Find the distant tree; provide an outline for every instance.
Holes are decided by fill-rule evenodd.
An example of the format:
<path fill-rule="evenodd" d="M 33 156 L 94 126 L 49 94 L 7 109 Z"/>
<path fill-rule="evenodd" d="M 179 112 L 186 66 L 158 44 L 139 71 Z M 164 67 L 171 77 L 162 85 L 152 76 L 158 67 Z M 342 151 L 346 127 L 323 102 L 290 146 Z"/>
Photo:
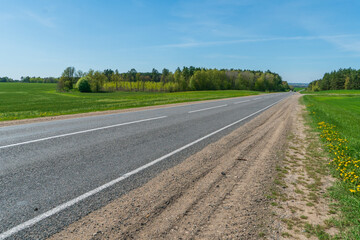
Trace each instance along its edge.
<path fill-rule="evenodd" d="M 91 92 L 91 88 L 88 78 L 85 76 L 81 78 L 77 81 L 76 86 L 76 88 L 81 92 Z"/>
<path fill-rule="evenodd" d="M 180 83 L 181 71 L 179 67 L 175 70 L 174 77 L 175 83 L 181 84 Z"/>
<path fill-rule="evenodd" d="M 0 77 L 0 82 L 13 82 L 14 80 L 8 77 Z"/>
<path fill-rule="evenodd" d="M 236 80 L 238 76 L 238 71 L 235 71 L 231 70 L 233 71 L 226 70 L 225 73 L 227 77 L 230 81 L 231 87 L 233 89 L 237 89 L 236 86 Z"/>
<path fill-rule="evenodd" d="M 30 77 L 28 76 L 24 77 L 21 77 L 21 81 L 27 83 L 31 82 L 30 81 Z"/>
<path fill-rule="evenodd" d="M 170 71 L 168 69 L 164 68 L 162 71 L 161 78 L 161 82 L 164 83 L 168 82 L 168 79 Z"/>
<path fill-rule="evenodd" d="M 158 71 L 159 70 L 157 70 L 154 68 L 153 67 L 151 75 L 152 81 L 157 82 L 161 81 L 160 80 L 159 75 L 160 75 Z"/>
<path fill-rule="evenodd" d="M 120 83 L 122 80 L 122 78 L 121 73 L 120 75 L 117 69 L 116 69 L 114 74 L 111 75 L 111 81 L 114 82 L 115 82 L 116 90 L 120 89 L 119 88 Z"/>
<path fill-rule="evenodd" d="M 194 74 L 196 70 L 200 70 L 201 69 L 197 69 L 193 66 L 190 66 L 189 69 L 189 75 L 192 76 Z"/>
<path fill-rule="evenodd" d="M 102 91 L 103 86 L 107 78 L 103 72 L 95 71 L 90 69 L 87 75 L 86 76 L 89 81 L 91 90 L 93 92 L 98 92 Z"/>
<path fill-rule="evenodd" d="M 79 70 L 75 73 L 75 77 L 79 78 L 80 80 L 80 78 L 85 76 L 86 74 L 86 73 L 80 70 Z"/>
<path fill-rule="evenodd" d="M 206 85 L 208 77 L 208 76 L 205 70 L 201 70 L 199 71 L 195 71 L 194 75 L 191 77 L 190 82 L 190 89 L 195 90 L 204 90 L 207 88 Z"/>
<path fill-rule="evenodd" d="M 334 90 L 348 89 L 346 90 L 355 89 L 360 89 L 360 70 L 357 70 L 349 68 L 347 69 L 340 69 L 336 71 L 333 71 L 329 73 L 325 73 L 322 79 L 316 80 L 310 83 L 307 89 L 311 91 Z"/>
<path fill-rule="evenodd" d="M 184 66 L 182 70 L 182 75 L 187 83 L 189 81 L 191 76 L 192 76 L 190 73 L 190 72 L 189 68 Z"/>
<path fill-rule="evenodd" d="M 141 73 L 137 72 L 139 73 L 136 73 L 135 77 L 135 81 L 138 82 L 141 80 Z"/>
<path fill-rule="evenodd" d="M 75 68 L 73 67 L 67 67 L 63 72 L 59 80 L 58 85 L 58 90 L 67 91 L 73 89 L 73 85 L 75 81 Z"/>
<path fill-rule="evenodd" d="M 137 72 L 133 67 L 128 73 L 129 77 L 129 81 L 136 81 L 136 76 Z"/>
<path fill-rule="evenodd" d="M 104 74 L 107 78 L 108 81 L 112 80 L 111 79 L 111 77 L 114 73 L 114 71 L 110 69 L 105 69 L 103 73 L 104 73 Z"/>
<path fill-rule="evenodd" d="M 345 82 L 344 86 L 346 90 L 347 90 L 351 89 L 350 82 L 350 76 L 346 76 L 345 78 Z"/>
<path fill-rule="evenodd" d="M 264 91 L 265 89 L 265 74 L 261 74 L 261 76 L 256 79 L 255 84 L 255 90 L 260 91 Z"/>

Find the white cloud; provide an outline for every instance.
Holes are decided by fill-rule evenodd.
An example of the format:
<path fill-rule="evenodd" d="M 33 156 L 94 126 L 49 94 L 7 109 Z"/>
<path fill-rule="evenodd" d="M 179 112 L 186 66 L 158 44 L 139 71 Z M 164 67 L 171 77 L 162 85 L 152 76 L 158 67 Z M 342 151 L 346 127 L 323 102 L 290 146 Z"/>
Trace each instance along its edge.
<path fill-rule="evenodd" d="M 345 38 L 343 39 L 328 39 L 329 42 L 336 45 L 337 46 L 341 49 L 345 51 L 347 51 L 355 53 L 360 53 L 360 41 L 359 39 L 351 38 Z"/>
<path fill-rule="evenodd" d="M 343 34 L 339 35 L 334 35 L 312 36 L 306 36 L 270 37 L 247 38 L 241 39 L 230 40 L 220 41 L 212 41 L 206 42 L 194 41 L 179 43 L 154 46 L 156 48 L 185 48 L 202 47 L 220 45 L 226 45 L 242 43 L 260 42 L 281 41 L 303 41 L 320 40 L 324 40 L 332 42 L 336 42 L 340 43 L 345 39 L 353 37 L 359 37 L 360 34 L 352 34 L 346 35 Z M 344 45 L 344 47 L 358 47 L 360 51 L 360 42 L 357 42 L 357 45 Z"/>
<path fill-rule="evenodd" d="M 29 18 L 46 27 L 50 28 L 54 28 L 55 26 L 52 19 L 50 18 L 41 16 L 35 13 L 30 11 L 26 11 L 25 13 Z"/>

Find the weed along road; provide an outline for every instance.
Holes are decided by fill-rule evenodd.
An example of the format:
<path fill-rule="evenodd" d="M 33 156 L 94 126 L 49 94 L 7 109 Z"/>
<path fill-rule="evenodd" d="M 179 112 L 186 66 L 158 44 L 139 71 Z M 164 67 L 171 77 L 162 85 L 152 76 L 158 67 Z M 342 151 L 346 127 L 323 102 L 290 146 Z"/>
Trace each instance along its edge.
<path fill-rule="evenodd" d="M 228 99 L 116 114 L 69 119 L 4 127 L 0 127 L 0 239 L 45 239 L 73 222 L 135 188 L 141 186 L 164 170 L 171 168 L 211 143 L 221 138 L 261 113 L 282 101 L 286 101 L 292 93 L 278 93 Z"/>

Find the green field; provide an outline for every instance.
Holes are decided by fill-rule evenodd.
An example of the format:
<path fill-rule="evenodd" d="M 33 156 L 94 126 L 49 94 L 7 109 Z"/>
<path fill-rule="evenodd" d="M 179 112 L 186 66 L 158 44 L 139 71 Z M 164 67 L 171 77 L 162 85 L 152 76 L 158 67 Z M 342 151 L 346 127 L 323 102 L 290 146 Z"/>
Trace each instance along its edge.
<path fill-rule="evenodd" d="M 337 127 L 338 131 L 349 140 L 349 143 L 353 149 L 356 149 L 359 153 L 360 149 L 360 95 L 336 95 L 322 94 L 320 95 L 308 95 L 304 96 L 304 100 L 310 111 L 315 113 L 313 117 L 317 119 L 319 122 L 322 121 L 333 124 Z M 345 94 L 349 94 L 346 91 Z M 357 92 L 360 94 L 360 91 Z"/>
<path fill-rule="evenodd" d="M 311 92 L 305 91 L 300 92 L 304 94 L 321 95 L 352 95 L 356 95 L 360 94 L 360 90 L 328 90 L 326 91 Z"/>
<path fill-rule="evenodd" d="M 169 93 L 133 92 L 90 93 L 83 93 L 75 92 L 61 93 L 56 91 L 56 84 L 16 83 L 0 83 L 0 121 L 50 116 L 108 110 L 122 109 L 146 106 L 185 102 L 226 98 L 261 94 L 260 92 L 252 91 L 227 90 L 225 91 L 196 91 Z"/>
<path fill-rule="evenodd" d="M 297 92 L 299 92 L 301 90 L 305 90 L 305 88 L 303 87 L 296 87 L 293 89 Z"/>
<path fill-rule="evenodd" d="M 329 191 L 330 195 L 336 202 L 336 208 L 340 210 L 337 217 L 329 220 L 327 224 L 336 226 L 341 231 L 335 239 L 360 239 L 360 191 L 352 193 L 350 189 L 358 189 L 359 180 L 356 176 L 360 176 L 360 169 L 357 163 L 360 159 L 360 91 L 352 90 L 344 90 L 340 91 L 330 91 L 318 92 L 318 94 L 306 95 L 303 98 L 309 112 L 314 128 L 320 127 L 322 121 L 328 124 L 336 125 L 331 131 L 329 137 L 334 131 L 340 134 L 331 136 L 328 141 L 324 136 L 323 139 L 325 144 L 324 146 L 329 152 L 329 158 L 335 161 L 329 165 L 335 177 L 339 179 Z M 341 150 L 330 150 L 333 149 L 340 149 L 332 147 L 329 143 L 339 146 Z M 341 142 L 345 137 L 348 141 L 348 143 Z M 351 176 L 350 180 L 346 179 Z M 334 143 L 332 139 L 335 139 Z"/>

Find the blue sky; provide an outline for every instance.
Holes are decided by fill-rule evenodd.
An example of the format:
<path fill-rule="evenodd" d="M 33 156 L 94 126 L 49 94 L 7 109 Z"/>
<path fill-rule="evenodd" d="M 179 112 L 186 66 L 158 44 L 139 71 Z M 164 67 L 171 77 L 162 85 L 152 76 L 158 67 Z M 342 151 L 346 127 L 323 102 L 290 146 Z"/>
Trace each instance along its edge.
<path fill-rule="evenodd" d="M 8 76 L 18 80 L 21 76 L 59 76 L 67 66 L 73 66 L 79 70 L 87 71 L 91 68 L 97 70 L 109 68 L 125 72 L 133 68 L 139 71 L 151 71 L 153 67 L 161 71 L 164 67 L 174 71 L 176 67 L 189 66 L 212 68 L 236 68 L 258 70 L 269 70 L 279 73 L 287 82 L 308 82 L 322 77 L 323 73 L 342 68 L 360 68 L 360 0 L 303 0 L 299 1 L 237 0 L 205 0 L 201 1 L 137 0 L 122 1 L 100 0 L 0 0 L 0 76 Z"/>

